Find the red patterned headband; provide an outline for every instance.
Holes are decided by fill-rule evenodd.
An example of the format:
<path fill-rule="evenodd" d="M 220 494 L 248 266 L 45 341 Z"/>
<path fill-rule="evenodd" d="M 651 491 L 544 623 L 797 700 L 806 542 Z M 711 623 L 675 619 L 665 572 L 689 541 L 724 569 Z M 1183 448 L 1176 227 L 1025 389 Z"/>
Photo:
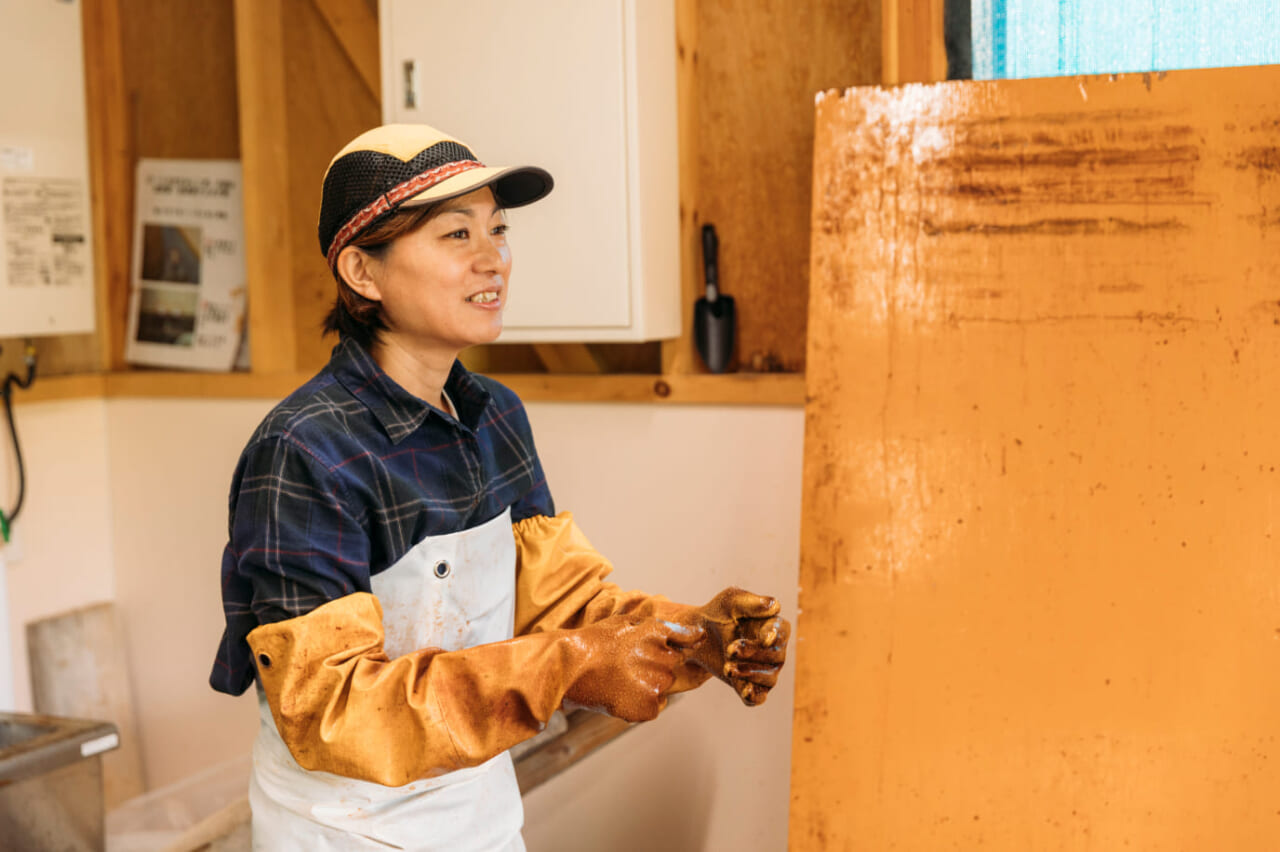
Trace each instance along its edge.
<path fill-rule="evenodd" d="M 416 175 L 391 189 L 357 212 L 338 231 L 328 249 L 326 257 L 330 270 L 336 270 L 336 261 L 342 249 L 375 219 L 395 209 L 408 199 L 453 176 L 471 170 L 484 167 L 482 163 L 474 160 L 461 160 L 448 163 Z"/>

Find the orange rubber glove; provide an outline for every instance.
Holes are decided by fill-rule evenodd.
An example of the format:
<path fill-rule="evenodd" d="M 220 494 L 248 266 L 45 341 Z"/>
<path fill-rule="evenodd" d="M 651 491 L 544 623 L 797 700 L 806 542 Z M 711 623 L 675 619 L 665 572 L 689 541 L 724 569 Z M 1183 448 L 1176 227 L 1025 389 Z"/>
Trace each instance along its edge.
<path fill-rule="evenodd" d="M 673 602 L 663 596 L 625 590 L 604 580 L 613 570 L 612 564 L 592 546 L 575 522 L 572 513 L 565 511 L 553 517 L 534 516 L 513 524 L 516 543 L 516 598 L 514 631 L 517 636 L 589 625 L 620 613 L 690 624 L 685 616 L 690 608 Z M 711 676 L 702 666 L 687 662 L 678 669 L 670 693 L 692 690 Z"/>
<path fill-rule="evenodd" d="M 590 543 L 567 511 L 553 517 L 535 516 L 513 524 L 517 546 L 516 635 L 533 634 L 541 631 L 578 627 L 621 613 L 659 618 L 706 631 L 707 640 L 695 648 L 687 664 L 678 671 L 672 693 L 694 688 L 714 675 L 729 684 L 749 707 L 764 702 L 784 663 L 791 625 L 780 617 L 776 599 L 759 596 L 734 588 L 726 589 L 702 607 L 679 604 L 661 596 L 626 590 L 604 580 L 614 568 Z"/>
<path fill-rule="evenodd" d="M 278 732 L 301 767 L 394 786 L 481 763 L 539 732 L 565 698 L 634 722 L 654 718 L 666 702 L 665 696 L 690 649 L 705 638 L 700 628 L 624 614 L 575 630 L 557 630 L 449 652 L 428 648 L 390 660 L 383 650 L 382 608 L 374 596 L 358 592 L 330 602 L 305 615 L 254 629 L 248 639 Z"/>
<path fill-rule="evenodd" d="M 749 707 L 764 703 L 770 690 L 776 685 L 779 673 L 784 664 L 790 632 L 789 622 L 779 616 L 780 606 L 775 598 L 757 595 L 732 586 L 716 595 L 708 604 L 671 616 L 673 620 L 704 631 L 706 637 L 695 649 L 690 661 L 729 684 Z"/>

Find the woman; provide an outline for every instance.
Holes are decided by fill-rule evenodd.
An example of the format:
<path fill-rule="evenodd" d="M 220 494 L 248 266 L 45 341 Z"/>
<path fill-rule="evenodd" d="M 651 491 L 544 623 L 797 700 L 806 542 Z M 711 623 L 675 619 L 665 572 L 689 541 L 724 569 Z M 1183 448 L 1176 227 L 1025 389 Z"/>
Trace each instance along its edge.
<path fill-rule="evenodd" d="M 604 582 L 611 567 L 578 530 L 570 513 L 556 514 L 520 400 L 506 387 L 465 370 L 456 359 L 462 348 L 495 340 L 501 331 L 512 263 L 503 211 L 545 197 L 553 181 L 541 168 L 485 168 L 465 145 L 428 126 L 392 125 L 369 130 L 339 152 L 326 172 L 319 228 L 321 246 L 338 283 L 338 298 L 325 326 L 340 338 L 327 367 L 273 410 L 252 436 L 238 465 L 231 490 L 230 535 L 222 567 L 226 627 L 211 679 L 214 688 L 238 696 L 256 679 L 262 720 L 250 788 L 255 849 L 521 850 L 522 808 L 508 749 L 538 732 L 565 701 L 634 721 L 654 719 L 671 692 L 695 687 L 714 675 L 729 683 L 749 706 L 763 701 L 783 662 L 789 629 L 774 600 L 730 588 L 701 608 L 681 605 Z"/>

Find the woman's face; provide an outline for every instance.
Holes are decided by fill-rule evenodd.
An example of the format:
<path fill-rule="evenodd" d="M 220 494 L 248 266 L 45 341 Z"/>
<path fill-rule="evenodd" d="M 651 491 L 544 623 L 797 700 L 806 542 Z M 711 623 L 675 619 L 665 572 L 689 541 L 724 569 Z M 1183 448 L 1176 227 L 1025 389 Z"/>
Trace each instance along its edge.
<path fill-rule="evenodd" d="M 501 331 L 512 257 L 506 239 L 505 215 L 497 205 L 490 189 L 486 187 L 444 203 L 440 211 L 416 230 L 393 241 L 371 267 L 388 331 L 383 334 L 395 337 L 398 344 L 414 350 L 451 350 L 454 354 L 470 345 L 493 342 Z"/>

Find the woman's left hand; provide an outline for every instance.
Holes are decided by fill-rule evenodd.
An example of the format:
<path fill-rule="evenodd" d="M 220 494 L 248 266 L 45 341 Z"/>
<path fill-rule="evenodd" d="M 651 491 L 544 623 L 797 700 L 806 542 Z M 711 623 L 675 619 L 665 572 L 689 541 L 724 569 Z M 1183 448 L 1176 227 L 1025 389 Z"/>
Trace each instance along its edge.
<path fill-rule="evenodd" d="M 776 599 L 731 587 L 718 594 L 707 604 L 692 611 L 690 621 L 705 628 L 707 637 L 691 655 L 690 660 L 730 685 L 748 706 L 761 705 L 777 681 L 779 672 L 784 664 L 791 626 L 780 614 L 780 604 Z"/>

